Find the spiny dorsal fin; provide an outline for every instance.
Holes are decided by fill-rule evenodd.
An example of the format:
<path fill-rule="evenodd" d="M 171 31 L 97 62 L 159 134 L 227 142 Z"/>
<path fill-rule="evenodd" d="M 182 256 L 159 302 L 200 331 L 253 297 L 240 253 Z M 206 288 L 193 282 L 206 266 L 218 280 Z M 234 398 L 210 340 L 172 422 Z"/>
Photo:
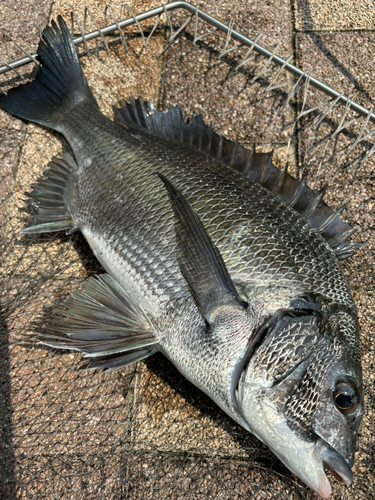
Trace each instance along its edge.
<path fill-rule="evenodd" d="M 338 259 L 341 260 L 351 256 L 365 242 L 349 242 L 345 240 L 358 229 L 340 218 L 342 209 L 336 211 L 329 207 L 323 200 L 325 189 L 314 191 L 306 185 L 305 178 L 298 180 L 289 175 L 286 168 L 282 171 L 274 166 L 272 160 L 272 152 L 266 153 L 259 153 L 254 149 L 247 149 L 238 143 L 228 140 L 214 132 L 212 128 L 204 124 L 202 115 L 193 115 L 189 122 L 184 121 L 180 107 L 171 105 L 166 112 L 157 111 L 151 102 L 146 102 L 141 98 L 135 99 L 131 98 L 129 102 L 122 101 L 119 108 L 114 107 L 115 116 L 128 128 L 141 128 L 155 134 L 163 135 L 168 138 L 190 145 L 222 163 L 235 169 L 253 181 L 261 184 L 288 205 L 292 207 L 318 230 L 334 250 Z"/>

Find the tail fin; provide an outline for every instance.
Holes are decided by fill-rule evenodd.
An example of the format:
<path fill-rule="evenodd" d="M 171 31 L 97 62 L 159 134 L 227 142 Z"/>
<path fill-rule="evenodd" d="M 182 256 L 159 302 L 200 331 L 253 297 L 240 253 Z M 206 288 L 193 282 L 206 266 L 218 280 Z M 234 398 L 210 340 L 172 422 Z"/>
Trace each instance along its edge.
<path fill-rule="evenodd" d="M 35 81 L 22 85 L 10 90 L 8 94 L 0 96 L 0 108 L 21 118 L 44 125 L 55 130 L 61 131 L 60 122 L 63 114 L 67 113 L 76 104 L 86 99 L 96 106 L 96 101 L 87 83 L 80 64 L 70 32 L 62 17 L 58 16 L 58 25 L 52 20 L 52 27 L 48 26 L 44 29 L 38 48 L 37 54 L 41 65 L 39 72 Z"/>

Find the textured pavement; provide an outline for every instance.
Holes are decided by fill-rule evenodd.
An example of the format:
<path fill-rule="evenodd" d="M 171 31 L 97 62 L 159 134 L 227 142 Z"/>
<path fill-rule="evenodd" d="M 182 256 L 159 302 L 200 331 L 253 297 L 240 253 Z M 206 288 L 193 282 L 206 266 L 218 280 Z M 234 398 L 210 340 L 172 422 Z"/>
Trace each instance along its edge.
<path fill-rule="evenodd" d="M 50 314 L 83 279 L 101 269 L 80 237 L 50 236 L 27 239 L 19 237 L 21 199 L 54 154 L 68 147 L 57 134 L 13 119 L 0 112 L 0 215 L 2 247 L 0 294 L 0 448 L 0 498 L 80 498 L 143 498 L 314 499 L 314 495 L 286 470 L 262 444 L 230 420 L 214 403 L 184 379 L 160 354 L 123 372 L 100 373 L 78 372 L 79 355 L 61 354 L 24 342 L 34 322 L 40 330 Z M 262 73 L 264 62 L 260 56 L 239 66 L 248 51 L 244 49 L 228 50 L 236 44 L 225 45 L 225 36 L 214 33 L 203 37 L 211 28 L 199 23 L 197 34 L 202 36 L 193 46 L 194 26 L 193 20 L 169 48 L 163 29 L 156 30 L 146 49 L 136 27 L 127 30 L 127 52 L 116 37 L 108 37 L 109 54 L 98 40 L 87 45 L 92 54 L 86 58 L 83 45 L 79 49 L 84 71 L 104 113 L 112 117 L 111 106 L 123 98 L 141 95 L 165 109 L 171 104 L 179 104 L 187 117 L 196 111 L 227 137 L 264 150 L 275 149 L 275 163 L 281 167 L 289 160 L 289 171 L 298 177 L 307 172 L 310 186 L 318 188 L 328 183 L 327 203 L 337 208 L 350 200 L 344 217 L 361 228 L 352 238 L 369 242 L 343 265 L 359 311 L 367 410 L 361 432 L 352 488 L 344 488 L 333 480 L 333 499 L 375 498 L 374 415 L 375 241 L 374 218 L 375 196 L 375 155 L 365 159 L 374 144 L 373 126 L 361 119 L 348 124 L 339 135 L 337 129 L 357 116 L 339 106 L 325 115 L 317 127 L 318 111 L 296 121 L 305 101 L 310 108 L 321 105 L 329 98 L 301 84 L 292 96 L 297 80 L 286 73 L 273 82 L 278 68 Z M 251 38 L 262 32 L 261 44 L 285 58 L 292 55 L 292 63 L 369 109 L 374 106 L 375 10 L 372 0 L 353 2 L 346 0 L 230 0 L 226 2 L 207 0 L 195 3 L 199 8 L 227 24 L 234 20 L 234 29 Z M 88 6 L 98 25 L 103 25 L 105 1 L 25 1 L 0 3 L 0 34 L 7 33 L 29 52 L 36 51 L 39 29 L 60 13 L 68 20 L 72 6 L 83 27 L 83 11 Z M 130 16 L 117 0 L 107 12 L 107 23 Z M 158 1 L 130 1 L 130 7 L 136 14 L 160 5 Z M 175 30 L 188 18 L 182 11 L 170 16 Z M 6 43 L 10 60 L 23 54 L 14 44 Z M 4 89 L 17 83 L 15 74 L 1 79 Z M 154 23 L 150 20 L 141 26 L 147 36 Z M 88 18 L 86 32 L 95 28 L 95 23 Z M 0 57 L 7 59 L 5 47 L 0 47 Z M 28 77 L 29 67 L 19 70 Z"/>

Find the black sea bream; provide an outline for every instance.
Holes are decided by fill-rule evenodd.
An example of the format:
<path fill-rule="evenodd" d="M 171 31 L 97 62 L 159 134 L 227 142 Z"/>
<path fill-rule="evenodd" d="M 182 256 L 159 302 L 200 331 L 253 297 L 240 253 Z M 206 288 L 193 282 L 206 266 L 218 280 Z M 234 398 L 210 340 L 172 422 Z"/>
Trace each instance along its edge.
<path fill-rule="evenodd" d="M 122 104 L 115 112 L 119 125 L 102 115 L 85 79 L 69 32 L 61 17 L 45 29 L 37 52 L 41 66 L 35 81 L 14 89 L 0 99 L 0 107 L 16 116 L 47 126 L 63 134 L 72 148 L 74 158 L 67 154 L 53 160 L 28 199 L 36 214 L 24 233 L 80 230 L 107 273 L 86 281 L 82 291 L 72 293 L 67 311 L 57 312 L 44 343 L 50 346 L 80 350 L 89 358 L 88 368 L 119 368 L 160 351 L 195 385 L 211 397 L 227 414 L 269 446 L 281 461 L 321 497 L 328 498 L 332 489 L 323 469 L 327 468 L 350 486 L 357 433 L 363 412 L 362 382 L 356 309 L 338 260 L 349 256 L 360 244 L 345 241 L 354 229 L 322 201 L 323 192 L 317 193 L 273 166 L 271 155 L 257 153 L 217 136 L 197 115 L 185 124 L 178 106 L 162 114 L 141 99 Z"/>

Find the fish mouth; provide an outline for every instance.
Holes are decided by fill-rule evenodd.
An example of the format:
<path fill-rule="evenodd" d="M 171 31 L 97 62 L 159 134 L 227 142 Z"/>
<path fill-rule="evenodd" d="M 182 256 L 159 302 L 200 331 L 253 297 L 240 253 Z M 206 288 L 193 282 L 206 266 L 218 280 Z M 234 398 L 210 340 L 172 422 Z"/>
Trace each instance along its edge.
<path fill-rule="evenodd" d="M 344 458 L 326 442 L 320 438 L 314 443 L 306 444 L 306 446 L 293 446 L 292 441 L 290 446 L 286 452 L 281 453 L 273 449 L 273 451 L 280 460 L 310 488 L 320 497 L 324 499 L 329 498 L 333 490 L 325 471 L 329 471 L 339 481 L 348 486 L 352 484 L 353 476 L 352 471 Z"/>
<path fill-rule="evenodd" d="M 351 486 L 353 479 L 353 474 L 348 464 L 342 455 L 341 455 L 328 444 L 324 440 L 320 439 L 317 444 L 318 455 L 323 467 L 318 482 L 317 488 L 314 488 L 315 490 L 321 498 L 328 498 L 331 493 L 331 486 L 327 477 L 324 471 L 329 471 L 338 481 L 343 483 L 347 486 Z"/>
<path fill-rule="evenodd" d="M 328 449 L 326 455 L 323 459 L 323 463 L 324 469 L 329 471 L 337 480 L 343 483 L 348 486 L 352 485 L 353 478 L 353 474 L 349 466 L 346 461 L 339 453 L 332 449 Z"/>

